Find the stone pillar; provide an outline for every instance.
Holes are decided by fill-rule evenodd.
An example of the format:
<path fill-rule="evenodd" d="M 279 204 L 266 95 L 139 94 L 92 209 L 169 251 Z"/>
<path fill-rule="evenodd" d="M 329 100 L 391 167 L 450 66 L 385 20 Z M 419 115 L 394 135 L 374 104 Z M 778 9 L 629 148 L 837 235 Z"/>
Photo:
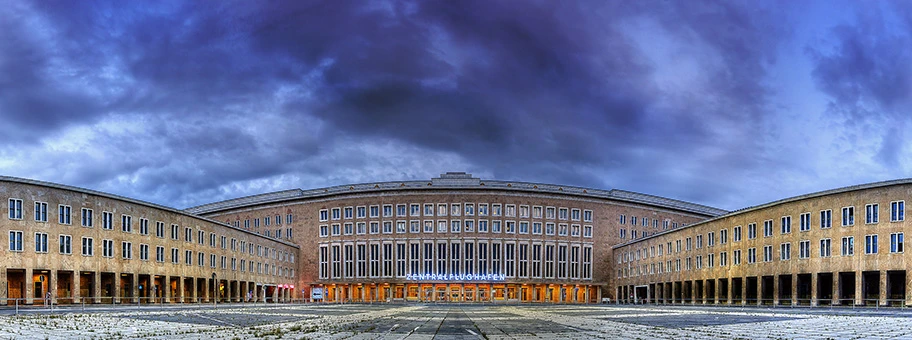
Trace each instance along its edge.
<path fill-rule="evenodd" d="M 34 284 L 33 269 L 29 268 L 25 268 L 25 275 L 24 279 L 25 285 L 25 304 L 32 305 L 34 302 Z"/>
<path fill-rule="evenodd" d="M 80 276 L 79 272 L 74 270 L 72 273 L 73 278 L 72 279 L 73 284 L 72 289 L 73 291 L 71 295 L 73 298 L 73 302 L 74 304 L 82 302 L 81 289 L 81 283 Z"/>
<path fill-rule="evenodd" d="M 757 279 L 757 291 L 756 293 L 757 299 L 756 303 L 758 306 L 762 304 L 763 295 L 762 297 L 763 281 L 762 276 L 758 276 Z"/>
<path fill-rule="evenodd" d="M 819 273 L 812 273 L 811 276 L 811 284 L 810 282 L 811 288 L 811 300 L 810 305 L 815 308 L 818 304 L 817 300 L 818 298 L 818 277 Z"/>
<path fill-rule="evenodd" d="M 864 293 L 862 289 L 863 287 L 863 271 L 855 271 L 855 305 L 864 305 Z"/>
<path fill-rule="evenodd" d="M 94 298 L 92 303 L 100 303 L 102 302 L 101 297 L 101 272 L 94 272 L 93 275 L 93 292 L 92 294 Z"/>
<path fill-rule="evenodd" d="M 139 296 L 139 288 L 138 290 L 139 281 L 138 274 L 133 274 L 132 277 L 132 296 L 133 298 L 131 302 L 136 303 L 140 301 Z"/>
<path fill-rule="evenodd" d="M 163 298 L 159 301 L 163 303 L 171 301 L 173 293 L 171 287 L 171 277 L 168 275 L 162 275 L 162 288 L 158 292 L 158 297 Z M 154 284 L 154 275 L 153 277 L 153 286 Z"/>
<path fill-rule="evenodd" d="M 50 304 L 57 304 L 57 271 L 53 269 L 49 271 L 49 280 L 47 286 L 47 290 L 50 294 Z"/>
<path fill-rule="evenodd" d="M 781 279 L 781 275 L 774 275 L 773 278 L 773 293 L 774 291 L 773 300 L 773 305 L 779 305 L 780 295 L 780 285 L 779 283 Z"/>
<path fill-rule="evenodd" d="M 121 273 L 117 272 L 115 272 L 113 276 L 113 283 L 112 285 L 114 288 L 112 303 L 120 303 L 121 301 L 120 296 L 121 298 Z"/>
<path fill-rule="evenodd" d="M 211 286 L 212 283 L 210 281 L 212 280 L 207 278 L 208 279 L 204 279 L 205 285 L 204 289 L 204 293 L 203 300 L 207 302 L 211 302 L 210 299 L 210 295 L 212 287 Z"/>
<path fill-rule="evenodd" d="M 192 282 L 191 287 L 191 297 L 192 301 L 190 301 L 194 303 L 198 302 L 198 279 L 196 278 L 192 278 L 191 281 Z"/>
<path fill-rule="evenodd" d="M 887 272 L 882 269 L 879 273 L 879 299 L 878 303 L 880 306 L 884 306 L 888 305 L 887 300 L 887 296 L 886 292 L 887 288 Z"/>
<path fill-rule="evenodd" d="M 797 294 L 798 290 L 798 274 L 791 274 L 791 282 L 792 280 L 791 289 L 791 305 L 794 306 L 798 304 L 798 298 Z"/>
<path fill-rule="evenodd" d="M 833 275 L 833 280 L 832 285 L 833 283 L 832 305 L 839 305 L 841 304 L 840 297 L 841 292 L 840 291 L 840 278 L 841 276 L 839 272 L 834 272 Z"/>
<path fill-rule="evenodd" d="M 8 287 L 8 276 L 7 269 L 5 268 L 0 268 L 0 298 L 4 299 L 8 299 L 9 298 Z M 7 282 L 7 284 L 2 284 L 3 282 Z"/>

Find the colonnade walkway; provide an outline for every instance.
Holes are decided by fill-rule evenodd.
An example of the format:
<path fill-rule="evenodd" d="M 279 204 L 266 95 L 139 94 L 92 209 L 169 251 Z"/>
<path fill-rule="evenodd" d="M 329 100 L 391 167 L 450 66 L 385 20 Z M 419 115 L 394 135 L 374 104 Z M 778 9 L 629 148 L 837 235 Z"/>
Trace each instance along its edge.
<path fill-rule="evenodd" d="M 817 273 L 769 275 L 711 279 L 703 279 L 652 283 L 640 285 L 627 285 L 617 287 L 618 302 L 627 303 L 702 304 L 733 305 L 802 305 L 815 306 L 838 305 L 873 306 L 912 306 L 912 281 L 908 280 L 906 270 L 888 271 L 823 272 Z"/>
<path fill-rule="evenodd" d="M 291 301 L 294 297 L 294 285 L 265 283 L 218 277 L 215 273 L 207 277 L 190 277 L 150 274 L 30 269 L 8 269 L 0 271 L 0 280 L 9 283 L 4 287 L 0 287 L 0 300 L 9 305 L 58 304 L 111 303 L 181 303 L 238 302 L 248 303 L 261 302 L 280 302 Z"/>

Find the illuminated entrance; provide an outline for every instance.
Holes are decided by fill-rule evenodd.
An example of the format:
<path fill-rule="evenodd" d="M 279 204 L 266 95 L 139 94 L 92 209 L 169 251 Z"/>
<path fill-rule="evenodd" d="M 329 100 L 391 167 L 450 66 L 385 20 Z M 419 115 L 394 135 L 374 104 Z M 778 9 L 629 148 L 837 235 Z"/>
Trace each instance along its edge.
<path fill-rule="evenodd" d="M 589 303 L 597 303 L 601 298 L 598 286 L 561 284 L 526 284 L 504 283 L 462 283 L 422 282 L 420 283 L 371 283 L 325 284 L 325 302 L 345 303 L 354 302 L 364 303 L 383 302 L 450 303 L 560 303 L 566 304 Z"/>

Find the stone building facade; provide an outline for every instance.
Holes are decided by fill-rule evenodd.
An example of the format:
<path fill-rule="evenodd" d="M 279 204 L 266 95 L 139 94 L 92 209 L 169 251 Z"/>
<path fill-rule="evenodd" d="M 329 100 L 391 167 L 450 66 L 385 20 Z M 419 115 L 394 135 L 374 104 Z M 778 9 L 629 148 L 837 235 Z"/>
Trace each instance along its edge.
<path fill-rule="evenodd" d="M 299 246 L 287 240 L 271 238 L 178 210 L 100 192 L 50 183 L 0 176 L 0 193 L 7 201 L 0 223 L 0 235 L 7 235 L 7 245 L 0 249 L 2 253 L 0 280 L 8 284 L 0 286 L 0 299 L 7 304 L 64 303 L 93 303 L 232 302 L 279 301 L 291 299 L 296 281 Z"/>
<path fill-rule="evenodd" d="M 694 304 L 853 305 L 912 305 L 912 282 L 908 278 L 912 265 L 904 248 L 904 231 L 909 224 L 905 217 L 905 201 L 912 193 L 912 180 L 897 180 L 849 187 L 795 197 L 741 210 L 681 228 L 630 241 L 614 247 L 613 267 L 617 276 L 615 292 L 624 301 Z"/>
<path fill-rule="evenodd" d="M 299 247 L 295 284 L 304 298 L 318 296 L 327 301 L 445 301 L 590 302 L 614 295 L 613 246 L 622 242 L 697 222 L 725 213 L 721 210 L 685 202 L 618 190 L 602 190 L 534 183 L 483 180 L 464 173 L 448 173 L 430 180 L 357 184 L 309 190 L 291 190 L 246 197 L 189 208 L 188 212 L 223 222 L 236 228 L 292 242 Z M 626 215 L 625 226 L 618 228 L 618 218 Z"/>

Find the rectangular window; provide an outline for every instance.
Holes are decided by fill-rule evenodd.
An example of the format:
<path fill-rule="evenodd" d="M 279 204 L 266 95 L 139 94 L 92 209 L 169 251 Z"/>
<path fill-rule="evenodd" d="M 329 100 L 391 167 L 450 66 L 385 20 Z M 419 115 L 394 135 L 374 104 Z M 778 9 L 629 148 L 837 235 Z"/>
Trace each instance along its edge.
<path fill-rule="evenodd" d="M 94 245 L 93 238 L 89 237 L 82 237 L 82 247 L 81 252 L 83 256 L 93 256 L 94 254 Z"/>
<path fill-rule="evenodd" d="M 474 232 L 475 226 L 475 221 L 473 220 L 466 220 L 464 221 L 465 231 L 468 232 Z"/>
<path fill-rule="evenodd" d="M 741 255 L 742 251 L 739 249 L 733 251 L 733 264 L 736 265 L 740 265 L 741 263 Z"/>
<path fill-rule="evenodd" d="M 854 207 L 846 207 L 842 208 L 842 226 L 853 226 L 854 224 Z"/>
<path fill-rule="evenodd" d="M 367 217 L 367 207 L 363 206 L 360 206 L 356 208 L 356 217 L 358 218 L 362 218 L 362 219 Z"/>
<path fill-rule="evenodd" d="M 103 241 L 103 257 L 107 257 L 109 258 L 114 256 L 113 253 L 114 242 L 115 241 L 106 239 L 104 240 Z"/>
<path fill-rule="evenodd" d="M 83 227 L 93 227 L 93 213 L 92 209 L 82 208 L 81 211 L 81 223 Z"/>
<path fill-rule="evenodd" d="M 347 207 L 343 208 L 343 218 L 346 219 L 352 219 L 354 216 L 354 208 L 352 207 Z M 268 226 L 268 220 L 266 225 Z"/>
<path fill-rule="evenodd" d="M 369 216 L 372 218 L 376 218 L 380 217 L 380 206 L 378 205 L 373 205 L 369 207 Z"/>
<path fill-rule="evenodd" d="M 67 205 L 59 205 L 58 208 L 58 223 L 61 224 L 67 225 L 71 224 L 71 207 Z"/>
<path fill-rule="evenodd" d="M 756 248 L 749 248 L 747 254 L 747 263 L 750 264 L 756 263 Z"/>
<path fill-rule="evenodd" d="M 22 251 L 22 232 L 20 231 L 10 231 L 10 251 Z"/>
<path fill-rule="evenodd" d="M 874 224 L 878 223 L 879 219 L 879 204 L 868 204 L 865 208 L 866 224 Z"/>
<path fill-rule="evenodd" d="M 488 208 L 488 204 L 484 203 L 479 203 L 478 206 L 478 212 L 477 210 L 478 216 L 488 216 L 489 213 Z"/>
<path fill-rule="evenodd" d="M 726 229 L 721 229 L 719 232 L 720 244 L 725 245 L 723 244 L 727 244 L 728 240 L 728 230 Z"/>
<path fill-rule="evenodd" d="M 132 244 L 133 243 L 124 241 L 123 243 L 122 241 L 122 258 L 125 259 L 132 259 Z"/>
<path fill-rule="evenodd" d="M 451 232 L 454 233 L 460 233 L 462 228 L 460 220 L 451 220 Z"/>
<path fill-rule="evenodd" d="M 44 202 L 35 202 L 35 221 L 42 222 L 46 222 L 48 221 L 47 214 L 47 206 L 48 204 Z"/>
<path fill-rule="evenodd" d="M 451 216 L 461 216 L 461 204 L 451 204 L 451 213 L 450 211 Z"/>
<path fill-rule="evenodd" d="M 810 223 L 811 225 L 810 219 L 811 213 L 807 212 L 805 213 L 800 214 L 800 231 L 804 232 L 805 231 L 809 231 L 810 229 Z"/>
<path fill-rule="evenodd" d="M 757 230 L 756 223 L 752 223 L 748 224 L 748 239 L 751 240 L 755 239 L 757 236 Z"/>
<path fill-rule="evenodd" d="M 784 243 L 780 244 L 780 260 L 783 261 L 790 260 L 791 255 L 790 252 L 791 246 L 790 248 L 790 243 Z"/>
<path fill-rule="evenodd" d="M 9 198 L 9 219 L 22 219 L 22 199 Z"/>
<path fill-rule="evenodd" d="M 742 239 L 742 226 L 737 226 L 733 227 L 733 242 L 740 242 Z"/>
<path fill-rule="evenodd" d="M 821 258 L 830 257 L 831 255 L 831 239 L 826 238 L 828 239 L 821 239 L 820 242 L 820 249 L 819 253 Z"/>
<path fill-rule="evenodd" d="M 822 210 L 820 213 L 820 221 L 821 229 L 831 228 L 832 225 L 831 220 L 832 216 L 832 211 L 830 210 Z"/>
<path fill-rule="evenodd" d="M 486 220 L 478 220 L 478 232 L 483 233 L 487 233 L 488 231 L 488 221 Z"/>
<path fill-rule="evenodd" d="M 865 238 L 865 253 L 868 254 L 874 254 L 878 253 L 878 235 L 874 234 L 872 235 L 866 235 Z"/>
<path fill-rule="evenodd" d="M 772 245 L 768 245 L 763 247 L 763 258 L 764 262 L 771 262 L 772 260 Z"/>
<path fill-rule="evenodd" d="M 781 217 L 781 234 L 786 234 L 791 232 L 791 216 L 785 216 Z"/>
<path fill-rule="evenodd" d="M 59 235 L 59 253 L 62 254 L 67 254 L 67 255 L 72 253 L 71 245 L 72 237 L 69 235 Z"/>
<path fill-rule="evenodd" d="M 767 220 L 763 222 L 764 230 L 764 237 L 771 237 L 773 233 L 773 221 L 771 220 Z"/>
<path fill-rule="evenodd" d="M 407 208 L 406 204 L 399 204 L 396 206 L 397 212 L 397 216 L 402 217 L 408 216 L 407 215 Z"/>
<path fill-rule="evenodd" d="M 420 204 L 410 204 L 410 211 L 409 215 L 415 217 L 419 217 L 421 214 L 421 208 Z"/>
<path fill-rule="evenodd" d="M 808 240 L 804 240 L 799 242 L 799 258 L 802 259 L 806 259 L 810 257 L 810 241 Z"/>
<path fill-rule="evenodd" d="M 140 249 L 139 247 L 140 255 L 140 260 L 143 261 L 148 261 L 149 257 L 149 245 L 145 244 L 140 244 Z"/>
<path fill-rule="evenodd" d="M 891 253 L 903 253 L 903 251 L 904 245 L 903 247 L 904 239 L 904 235 L 901 231 L 900 233 L 892 233 L 891 236 Z"/>
<path fill-rule="evenodd" d="M 892 201 L 891 204 L 891 221 L 895 222 L 904 220 L 904 201 Z"/>
<path fill-rule="evenodd" d="M 448 208 L 447 204 L 443 203 L 439 203 L 438 205 L 437 203 L 437 216 L 447 216 L 448 212 Z"/>
<path fill-rule="evenodd" d="M 127 233 L 131 233 L 132 231 L 132 217 L 128 215 L 122 215 L 122 231 Z"/>
<path fill-rule="evenodd" d="M 844 256 L 850 256 L 854 255 L 854 237 L 843 237 L 842 240 L 842 244 L 841 255 Z"/>
<path fill-rule="evenodd" d="M 40 253 L 47 253 L 48 251 L 48 243 L 47 234 L 45 233 L 35 233 L 35 252 Z"/>
<path fill-rule="evenodd" d="M 424 208 L 423 215 L 426 216 L 434 216 L 434 208 L 433 204 L 424 204 Z"/>

